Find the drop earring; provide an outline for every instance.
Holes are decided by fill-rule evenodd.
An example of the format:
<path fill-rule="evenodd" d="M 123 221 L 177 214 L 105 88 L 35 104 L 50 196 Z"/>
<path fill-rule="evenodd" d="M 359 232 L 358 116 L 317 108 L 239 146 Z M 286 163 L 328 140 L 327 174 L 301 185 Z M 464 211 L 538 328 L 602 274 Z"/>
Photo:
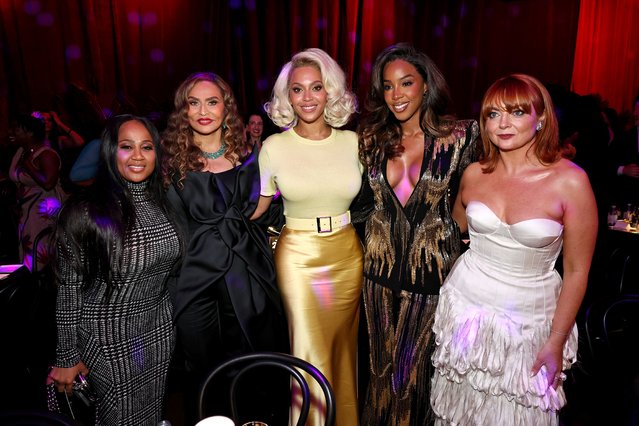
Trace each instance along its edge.
<path fill-rule="evenodd" d="M 536 126 L 536 131 L 540 131 L 543 127 L 543 126 L 542 122 L 538 122 Z"/>

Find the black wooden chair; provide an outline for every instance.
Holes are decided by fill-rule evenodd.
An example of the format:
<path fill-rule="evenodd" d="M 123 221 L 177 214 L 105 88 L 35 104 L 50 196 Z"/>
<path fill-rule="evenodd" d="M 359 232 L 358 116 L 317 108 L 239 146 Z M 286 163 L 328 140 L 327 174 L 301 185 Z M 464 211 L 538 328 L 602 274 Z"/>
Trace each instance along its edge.
<path fill-rule="evenodd" d="M 595 302 L 587 310 L 585 320 L 585 330 L 589 351 L 595 364 L 606 373 L 610 370 L 636 368 L 636 361 L 639 357 L 639 295 L 623 294 Z"/>
<path fill-rule="evenodd" d="M 313 378 L 320 386 L 324 394 L 326 409 L 325 426 L 333 426 L 335 422 L 335 399 L 333 391 L 326 377 L 315 367 L 306 361 L 283 353 L 267 352 L 257 352 L 238 356 L 223 363 L 213 370 L 204 381 L 201 387 L 198 398 L 198 414 L 200 419 L 205 418 L 205 406 L 206 394 L 208 390 L 216 380 L 231 370 L 235 372 L 230 385 L 230 403 L 232 419 L 237 423 L 240 416 L 238 408 L 237 395 L 238 387 L 250 385 L 247 381 L 242 381 L 243 376 L 248 372 L 257 368 L 272 367 L 288 372 L 299 384 L 302 394 L 302 405 L 297 425 L 301 426 L 305 425 L 309 413 L 311 396 L 308 383 L 300 372 L 302 370 Z"/>
<path fill-rule="evenodd" d="M 639 294 L 639 248 L 633 247 L 616 247 L 611 254 L 605 272 L 607 281 L 609 285 L 621 294 Z"/>

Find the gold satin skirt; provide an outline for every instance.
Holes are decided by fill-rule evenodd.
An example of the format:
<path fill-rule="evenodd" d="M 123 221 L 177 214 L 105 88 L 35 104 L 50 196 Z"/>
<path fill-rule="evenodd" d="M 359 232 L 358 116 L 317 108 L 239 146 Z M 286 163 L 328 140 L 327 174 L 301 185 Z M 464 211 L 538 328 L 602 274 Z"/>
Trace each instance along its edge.
<path fill-rule="evenodd" d="M 360 297 L 363 279 L 363 257 L 361 243 L 351 224 L 326 235 L 310 231 L 291 230 L 285 226 L 278 240 L 275 252 L 275 260 L 278 283 L 287 317 L 292 355 L 310 362 L 326 376 L 334 390 L 336 402 L 336 425 L 345 426 L 358 425 L 357 374 L 357 341 Z M 316 426 L 324 425 L 325 406 L 323 393 L 313 379 L 307 378 L 311 387 L 311 409 L 307 425 Z M 301 406 L 301 394 L 293 380 L 293 397 L 290 424 L 296 424 Z"/>

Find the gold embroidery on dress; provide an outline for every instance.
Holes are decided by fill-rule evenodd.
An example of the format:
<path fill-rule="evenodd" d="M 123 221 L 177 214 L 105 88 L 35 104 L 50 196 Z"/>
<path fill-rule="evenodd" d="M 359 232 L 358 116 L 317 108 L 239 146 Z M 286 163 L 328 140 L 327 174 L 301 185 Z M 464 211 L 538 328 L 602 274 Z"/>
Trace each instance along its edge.
<path fill-rule="evenodd" d="M 365 268 L 370 270 L 371 265 L 375 275 L 381 275 L 385 267 L 387 268 L 387 276 L 390 276 L 393 267 L 395 262 L 395 249 L 393 246 L 393 240 L 390 235 L 391 222 L 386 217 L 387 213 L 383 208 L 382 186 L 380 180 L 384 180 L 381 173 L 374 179 L 370 179 L 371 188 L 374 195 L 375 209 L 367 221 L 366 230 L 366 235 L 367 247 L 365 255 Z"/>
<path fill-rule="evenodd" d="M 442 220 L 438 209 L 442 198 L 446 197 L 452 171 L 456 170 L 456 166 L 459 160 L 459 154 L 464 141 L 463 137 L 457 140 L 453 146 L 449 144 L 448 149 L 455 148 L 450 161 L 450 166 L 446 174 L 442 179 L 436 178 L 432 175 L 433 165 L 429 166 L 415 188 L 416 194 L 414 194 L 418 200 L 424 200 L 425 204 L 431 207 L 423 221 L 416 226 L 412 245 L 409 249 L 407 258 L 408 266 L 411 276 L 411 282 L 415 283 L 417 279 L 417 270 L 421 268 L 423 280 L 425 267 L 432 273 L 434 260 L 440 282 L 443 282 L 444 272 L 449 270 L 451 266 L 446 260 L 450 257 L 444 255 L 450 251 L 441 249 L 450 239 L 450 226 Z M 438 140 L 435 146 L 444 144 Z M 446 205 L 450 204 L 445 200 Z M 453 131 L 453 135 L 458 134 Z M 436 161 L 435 157 L 432 161 Z"/>
<path fill-rule="evenodd" d="M 367 221 L 366 230 L 367 249 L 365 255 L 365 268 L 374 275 L 390 277 L 397 259 L 402 259 L 405 264 L 398 267 L 396 271 L 398 281 L 410 279 L 411 284 L 415 284 L 419 277 L 423 282 L 427 270 L 431 274 L 435 267 L 441 284 L 459 254 L 459 241 L 453 241 L 454 226 L 448 214 L 445 220 L 441 216 L 441 208 L 450 210 L 450 201 L 446 199 L 452 174 L 457 173 L 462 161 L 466 167 L 471 157 L 469 151 L 463 160 L 460 154 L 466 142 L 466 133 L 471 121 L 459 121 L 449 136 L 436 139 L 432 148 L 433 154 L 424 158 L 428 163 L 406 206 L 402 206 L 395 197 L 387 193 L 393 189 L 385 182 L 384 173 L 378 173 L 374 176 L 368 176 L 374 199 L 375 208 Z M 406 215 L 416 203 L 425 204 L 429 209 L 424 219 L 413 225 Z M 471 128 L 471 141 L 475 140 L 478 130 L 477 124 L 473 120 Z M 424 148 L 428 150 L 432 139 L 426 139 Z M 440 164 L 446 157 L 447 152 L 450 164 Z M 391 207 L 385 207 L 385 201 L 394 203 Z M 442 166 L 445 170 L 443 175 L 439 177 Z M 409 238 L 412 234 L 413 238 L 409 247 Z M 394 214 L 393 219 L 388 216 Z"/>

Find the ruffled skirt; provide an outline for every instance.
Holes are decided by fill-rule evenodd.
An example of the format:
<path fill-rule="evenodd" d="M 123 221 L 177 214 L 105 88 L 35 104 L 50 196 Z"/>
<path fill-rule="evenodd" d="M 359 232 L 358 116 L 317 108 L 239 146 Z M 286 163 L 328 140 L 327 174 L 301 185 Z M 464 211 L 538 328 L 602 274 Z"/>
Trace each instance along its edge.
<path fill-rule="evenodd" d="M 492 310 L 489 305 L 472 303 L 452 285 L 443 285 L 433 328 L 436 338 L 436 347 L 432 359 L 435 371 L 432 381 L 431 405 L 438 418 L 437 424 L 473 425 L 549 425 L 558 424 L 557 412 L 566 402 L 564 391 L 561 386 L 555 390 L 547 385 L 547 380 L 543 367 L 536 376 L 530 377 L 530 371 L 538 352 L 548 339 L 551 326 L 551 320 L 533 324 L 522 324 L 516 322 L 502 311 Z M 576 360 L 577 334 L 575 326 L 564 347 L 563 358 L 563 369 L 567 369 Z"/>

